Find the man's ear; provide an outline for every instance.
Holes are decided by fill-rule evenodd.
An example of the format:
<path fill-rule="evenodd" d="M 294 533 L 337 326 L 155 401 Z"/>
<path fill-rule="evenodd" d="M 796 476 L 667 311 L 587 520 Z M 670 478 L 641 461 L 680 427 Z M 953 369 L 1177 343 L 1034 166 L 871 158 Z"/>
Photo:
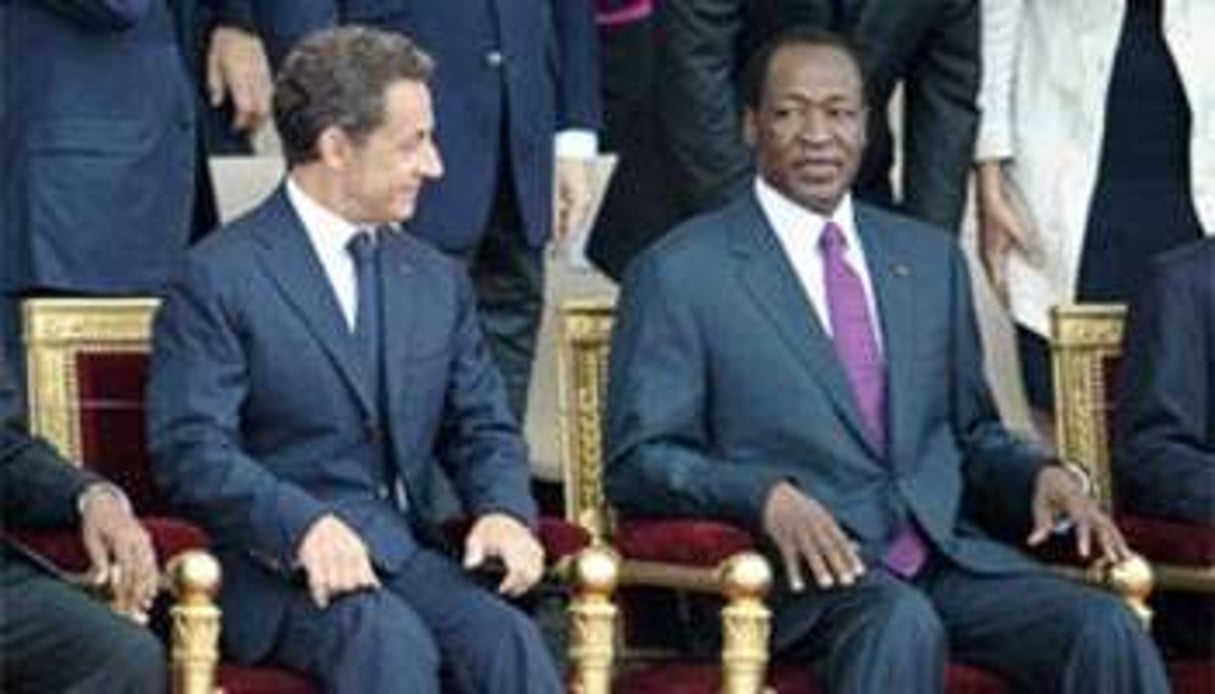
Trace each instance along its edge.
<path fill-rule="evenodd" d="M 754 108 L 749 107 L 744 110 L 743 117 L 743 137 L 746 143 L 749 147 L 754 148 L 758 137 L 756 117 Z"/>
<path fill-rule="evenodd" d="M 334 124 L 323 130 L 317 138 L 317 152 L 320 160 L 326 167 L 336 170 L 345 169 L 352 156 L 353 145 L 350 139 L 342 129 Z"/>

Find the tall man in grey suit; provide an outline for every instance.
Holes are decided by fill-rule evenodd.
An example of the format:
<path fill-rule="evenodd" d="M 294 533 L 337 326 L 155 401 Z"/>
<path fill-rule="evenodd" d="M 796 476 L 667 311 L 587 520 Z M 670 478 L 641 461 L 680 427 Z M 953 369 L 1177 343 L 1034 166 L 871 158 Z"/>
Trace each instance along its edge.
<path fill-rule="evenodd" d="M 748 104 L 745 133 L 755 148 L 758 176 L 748 191 L 721 210 L 693 219 L 637 259 L 624 284 L 610 366 L 607 494 L 626 513 L 707 516 L 733 521 L 760 532 L 784 573 L 775 600 L 773 647 L 777 656 L 812 664 L 832 692 L 941 692 L 946 657 L 987 667 L 1025 690 L 1076 692 L 1165 692 L 1167 688 L 1159 658 L 1137 620 L 1116 597 L 1057 578 L 1014 547 L 991 539 L 990 532 L 1038 544 L 1062 518 L 1072 520 L 1080 553 L 1122 558 L 1127 551 L 1120 534 L 1084 491 L 1079 475 L 1011 436 L 1001 424 L 985 383 L 965 261 L 950 236 L 919 222 L 854 202 L 849 192 L 864 148 L 867 108 L 858 60 L 842 40 L 812 29 L 784 33 L 760 53 Z"/>
<path fill-rule="evenodd" d="M 269 661 L 312 673 L 333 693 L 439 692 L 441 664 L 460 692 L 559 692 L 559 677 L 536 628 L 524 614 L 479 586 L 466 572 L 495 557 L 506 567 L 497 591 L 516 596 L 534 585 L 543 570 L 543 551 L 532 532 L 536 510 L 528 491 L 526 451 L 479 329 L 472 288 L 459 263 L 394 227 L 411 216 L 421 186 L 442 174 L 427 83 L 433 62 L 400 34 L 351 27 L 313 34 L 289 54 L 275 84 L 274 114 L 290 169 L 286 183 L 258 208 L 193 248 L 156 321 L 150 389 L 150 447 L 156 471 L 173 501 L 211 530 L 226 575 L 221 595 L 225 643 L 238 661 Z M 465 541 L 462 566 L 439 551 L 428 489 L 441 464 L 475 520 Z"/>
<path fill-rule="evenodd" d="M 93 474 L 66 461 L 44 441 L 29 435 L 20 416 L 21 408 L 0 349 L 0 690 L 19 694 L 68 691 L 84 694 L 163 694 L 166 684 L 165 654 L 150 630 L 118 613 L 145 614 L 156 592 L 158 575 L 153 545 L 122 493 Z M 6 530 L 63 528 L 78 524 L 97 579 L 109 584 L 115 595 L 117 611 L 85 595 L 79 588 L 67 584 L 48 561 L 3 534 Z"/>

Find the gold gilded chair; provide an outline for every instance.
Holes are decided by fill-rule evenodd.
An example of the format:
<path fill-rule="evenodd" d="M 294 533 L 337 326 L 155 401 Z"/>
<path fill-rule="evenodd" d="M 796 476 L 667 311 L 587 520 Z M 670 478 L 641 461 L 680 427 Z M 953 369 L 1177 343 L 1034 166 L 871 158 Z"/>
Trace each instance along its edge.
<path fill-rule="evenodd" d="M 1055 386 L 1056 436 L 1060 456 L 1085 467 L 1093 478 L 1100 501 L 1111 512 L 1133 548 L 1142 553 L 1151 564 L 1156 590 L 1215 594 L 1215 529 L 1122 513 L 1111 468 L 1112 428 L 1117 405 L 1115 384 L 1123 346 L 1126 309 L 1123 304 L 1069 304 L 1055 307 L 1052 312 L 1051 337 L 1052 367 Z M 1180 664 L 1169 664 L 1176 691 L 1211 691 L 1215 683 L 1215 663 L 1193 663 L 1186 669 Z"/>
<path fill-rule="evenodd" d="M 151 338 L 151 323 L 159 302 L 146 298 L 41 298 L 28 300 L 23 305 L 27 353 L 31 429 L 54 444 L 68 458 L 105 476 L 124 490 L 141 518 L 155 517 L 149 523 L 161 557 L 174 556 L 182 545 L 206 546 L 204 531 L 168 516 L 171 510 L 155 485 L 145 447 L 144 398 Z M 209 555 L 195 550 L 167 562 L 166 582 L 178 599 L 171 609 L 171 650 L 175 694 L 211 694 L 219 685 L 226 694 L 299 694 L 321 691 L 318 685 L 301 675 L 281 668 L 240 666 L 219 662 L 220 613 L 213 600 L 220 583 L 219 564 Z M 585 534 L 561 521 L 541 519 L 541 538 L 550 557 L 560 558 L 549 570 L 573 586 L 569 612 L 571 639 L 569 682 L 571 690 L 580 694 L 607 694 L 613 653 L 615 608 L 610 600 L 617 576 L 616 555 L 602 546 L 586 547 Z M 165 535 L 156 533 L 160 525 L 167 526 Z"/>

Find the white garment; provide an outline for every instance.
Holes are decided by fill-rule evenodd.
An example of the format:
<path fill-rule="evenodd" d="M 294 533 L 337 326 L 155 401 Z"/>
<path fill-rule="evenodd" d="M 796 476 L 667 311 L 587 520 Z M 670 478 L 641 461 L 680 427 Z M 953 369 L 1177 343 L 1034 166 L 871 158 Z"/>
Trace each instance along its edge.
<path fill-rule="evenodd" d="M 828 335 L 833 335 L 824 277 L 824 264 L 819 242 L 827 221 L 834 221 L 843 234 L 846 244 L 844 260 L 860 278 L 865 293 L 872 326 L 881 325 L 863 246 L 858 235 L 852 200 L 849 193 L 844 196 L 829 219 L 794 202 L 775 189 L 760 177 L 756 177 L 754 189 L 761 209 L 782 247 L 819 319 L 819 323 Z M 881 330 L 877 329 L 875 336 L 879 350 L 882 346 Z"/>
<path fill-rule="evenodd" d="M 346 220 L 327 208 L 310 196 L 288 176 L 286 184 L 286 193 L 289 202 L 299 216 L 314 250 L 327 276 L 349 328 L 353 332 L 355 328 L 357 308 L 357 277 L 354 262 L 347 249 L 347 243 L 364 228 Z"/>
<path fill-rule="evenodd" d="M 1007 274 L 1012 314 L 1017 322 L 1042 335 L 1048 335 L 1050 307 L 1074 299 L 1089 210 L 1096 184 L 1105 123 L 1105 106 L 1126 6 L 1125 0 L 985 0 L 982 9 L 984 74 L 979 98 L 982 117 L 976 151 L 977 161 L 1003 159 L 1007 189 L 1012 193 L 1037 242 L 1037 254 L 1010 253 Z M 1208 234 L 1215 233 L 1215 0 L 1164 0 L 1164 34 L 1192 110 L 1191 157 L 1192 192 L 1198 217 Z"/>

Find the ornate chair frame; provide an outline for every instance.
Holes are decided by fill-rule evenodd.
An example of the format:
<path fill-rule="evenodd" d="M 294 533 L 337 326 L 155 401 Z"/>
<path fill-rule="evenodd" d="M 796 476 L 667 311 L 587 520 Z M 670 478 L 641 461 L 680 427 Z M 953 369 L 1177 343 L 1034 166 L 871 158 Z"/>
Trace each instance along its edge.
<path fill-rule="evenodd" d="M 24 331 L 27 348 L 27 374 L 28 408 L 31 431 L 51 442 L 66 459 L 80 465 L 84 452 L 79 403 L 80 384 L 76 360 L 79 354 L 91 351 L 139 353 L 147 350 L 150 322 L 159 302 L 153 299 L 28 299 L 23 305 Z M 219 563 L 203 550 L 190 550 L 169 559 L 162 583 L 178 599 L 170 609 L 171 633 L 172 690 L 178 694 L 209 694 L 215 690 L 215 672 L 218 661 L 220 614 L 212 599 L 220 583 Z"/>
<path fill-rule="evenodd" d="M 1057 447 L 1061 456 L 1086 468 L 1094 480 L 1098 497 L 1107 510 L 1118 511 L 1111 467 L 1110 403 L 1115 398 L 1106 365 L 1121 356 L 1127 311 L 1123 304 L 1092 304 L 1056 305 L 1051 314 L 1052 367 L 1055 386 L 1056 428 Z M 1156 585 L 1159 589 L 1215 593 L 1215 566 L 1187 566 L 1155 561 L 1149 556 Z M 1134 544 L 1133 518 L 1123 516 L 1130 541 Z"/>
<path fill-rule="evenodd" d="M 603 462 L 602 422 L 607 376 L 607 360 L 614 307 L 613 300 L 606 298 L 566 300 L 558 309 L 558 420 L 567 519 L 585 528 L 598 543 L 610 542 L 618 528 L 602 488 Z M 732 553 L 715 567 L 696 566 L 628 557 L 627 552 L 620 561 L 620 585 L 666 588 L 720 596 L 726 600 L 722 613 L 722 692 L 760 692 L 764 686 L 767 665 L 770 613 L 764 602 L 773 575 L 767 560 L 752 550 Z"/>

